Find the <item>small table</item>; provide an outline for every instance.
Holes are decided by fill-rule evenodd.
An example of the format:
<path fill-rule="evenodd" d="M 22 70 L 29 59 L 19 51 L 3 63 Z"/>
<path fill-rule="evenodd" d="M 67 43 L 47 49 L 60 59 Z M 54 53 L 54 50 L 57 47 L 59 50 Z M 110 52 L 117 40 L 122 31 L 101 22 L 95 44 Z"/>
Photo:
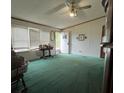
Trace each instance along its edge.
<path fill-rule="evenodd" d="M 43 51 L 43 57 L 39 57 L 42 58 L 51 57 L 52 55 L 51 56 L 51 51 L 49 50 L 52 50 L 54 48 L 50 46 L 49 47 L 41 48 L 40 47 L 40 51 Z M 45 51 L 48 50 L 49 52 L 49 55 L 47 56 L 45 56 Z"/>

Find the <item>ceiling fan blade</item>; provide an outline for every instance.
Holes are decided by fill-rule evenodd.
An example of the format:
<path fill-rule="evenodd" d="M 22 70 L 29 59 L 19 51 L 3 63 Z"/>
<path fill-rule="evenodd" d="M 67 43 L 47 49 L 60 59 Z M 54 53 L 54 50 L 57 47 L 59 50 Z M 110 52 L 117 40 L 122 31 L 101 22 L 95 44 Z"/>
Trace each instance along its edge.
<path fill-rule="evenodd" d="M 85 9 L 91 8 L 91 5 L 86 5 L 88 6 L 85 6 L 77 8 L 78 9 L 80 10 Z"/>
<path fill-rule="evenodd" d="M 62 4 L 61 4 L 54 8 L 50 10 L 47 10 L 49 11 L 45 13 L 48 15 L 49 15 L 57 12 L 66 6 L 65 5 L 64 3 Z"/>
<path fill-rule="evenodd" d="M 68 8 L 69 7 L 72 5 L 68 2 L 65 2 L 65 4 Z"/>
<path fill-rule="evenodd" d="M 73 2 L 75 5 L 79 5 L 77 4 L 79 3 L 83 0 L 65 0 L 65 5 L 69 7 L 72 5 Z"/>
<path fill-rule="evenodd" d="M 71 2 L 78 3 L 82 1 L 83 0 L 65 0 L 65 2 L 66 2 L 73 3 Z"/>

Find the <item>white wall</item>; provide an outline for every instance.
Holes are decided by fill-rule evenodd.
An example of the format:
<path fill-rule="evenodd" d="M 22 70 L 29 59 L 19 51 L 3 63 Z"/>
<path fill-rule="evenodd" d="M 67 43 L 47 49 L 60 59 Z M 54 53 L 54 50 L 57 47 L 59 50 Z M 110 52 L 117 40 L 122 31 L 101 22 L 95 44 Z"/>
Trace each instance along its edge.
<path fill-rule="evenodd" d="M 35 24 L 31 23 L 18 20 L 14 19 L 12 19 L 11 23 L 13 28 L 13 26 L 21 26 L 27 28 L 28 27 L 40 29 L 41 33 L 40 34 L 40 38 L 41 44 L 46 44 L 50 43 L 50 46 L 51 44 L 54 48 L 54 51 L 53 49 L 51 54 L 55 54 L 55 41 L 51 41 L 50 38 L 50 31 L 59 31 L 61 30 L 57 29 L 45 26 Z M 36 50 L 37 51 L 34 50 L 32 51 L 18 52 L 17 54 L 24 57 L 28 60 L 30 60 L 40 58 L 41 55 L 42 57 L 42 53 Z"/>
<path fill-rule="evenodd" d="M 73 27 L 65 30 L 63 31 L 71 31 L 71 36 L 72 34 L 71 39 L 71 44 L 70 42 L 71 48 L 71 53 L 74 54 L 80 54 L 84 56 L 90 56 L 99 57 L 100 55 L 100 47 L 101 37 L 102 31 L 102 27 L 105 23 L 105 18 L 103 18 L 93 21 L 82 24 L 78 26 Z M 88 38 L 83 41 L 80 41 L 75 38 L 80 34 L 85 34 L 87 37 Z M 64 45 L 63 47 L 65 47 Z M 64 40 L 63 41 L 64 43 Z"/>

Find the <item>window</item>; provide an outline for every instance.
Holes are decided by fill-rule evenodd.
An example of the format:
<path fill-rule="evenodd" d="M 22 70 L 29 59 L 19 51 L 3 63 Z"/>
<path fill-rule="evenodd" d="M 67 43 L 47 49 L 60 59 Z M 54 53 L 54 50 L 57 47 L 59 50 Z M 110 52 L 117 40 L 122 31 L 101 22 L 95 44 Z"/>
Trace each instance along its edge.
<path fill-rule="evenodd" d="M 39 47 L 40 43 L 40 33 L 39 29 L 29 28 L 29 32 L 30 40 L 30 49 L 34 49 Z"/>
<path fill-rule="evenodd" d="M 12 46 L 15 52 L 29 51 L 30 50 L 34 49 L 39 48 L 39 45 L 42 44 L 48 44 L 50 39 L 49 32 L 45 31 L 42 31 L 39 29 L 29 27 L 17 26 L 18 25 L 12 27 Z"/>
<path fill-rule="evenodd" d="M 12 46 L 15 51 L 18 51 L 25 50 L 29 49 L 29 42 L 28 33 L 28 29 L 23 27 L 12 27 Z"/>

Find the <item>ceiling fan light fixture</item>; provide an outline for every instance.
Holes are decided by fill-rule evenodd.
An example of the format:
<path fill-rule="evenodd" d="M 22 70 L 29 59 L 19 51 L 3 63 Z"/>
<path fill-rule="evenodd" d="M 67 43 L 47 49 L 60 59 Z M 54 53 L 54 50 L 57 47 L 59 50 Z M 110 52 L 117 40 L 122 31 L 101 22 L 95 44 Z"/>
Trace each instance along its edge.
<path fill-rule="evenodd" d="M 69 15 L 71 16 L 69 17 L 73 17 L 77 16 L 77 12 L 75 11 L 71 11 Z"/>
<path fill-rule="evenodd" d="M 72 12 L 70 12 L 70 17 L 74 17 L 76 15 Z"/>

